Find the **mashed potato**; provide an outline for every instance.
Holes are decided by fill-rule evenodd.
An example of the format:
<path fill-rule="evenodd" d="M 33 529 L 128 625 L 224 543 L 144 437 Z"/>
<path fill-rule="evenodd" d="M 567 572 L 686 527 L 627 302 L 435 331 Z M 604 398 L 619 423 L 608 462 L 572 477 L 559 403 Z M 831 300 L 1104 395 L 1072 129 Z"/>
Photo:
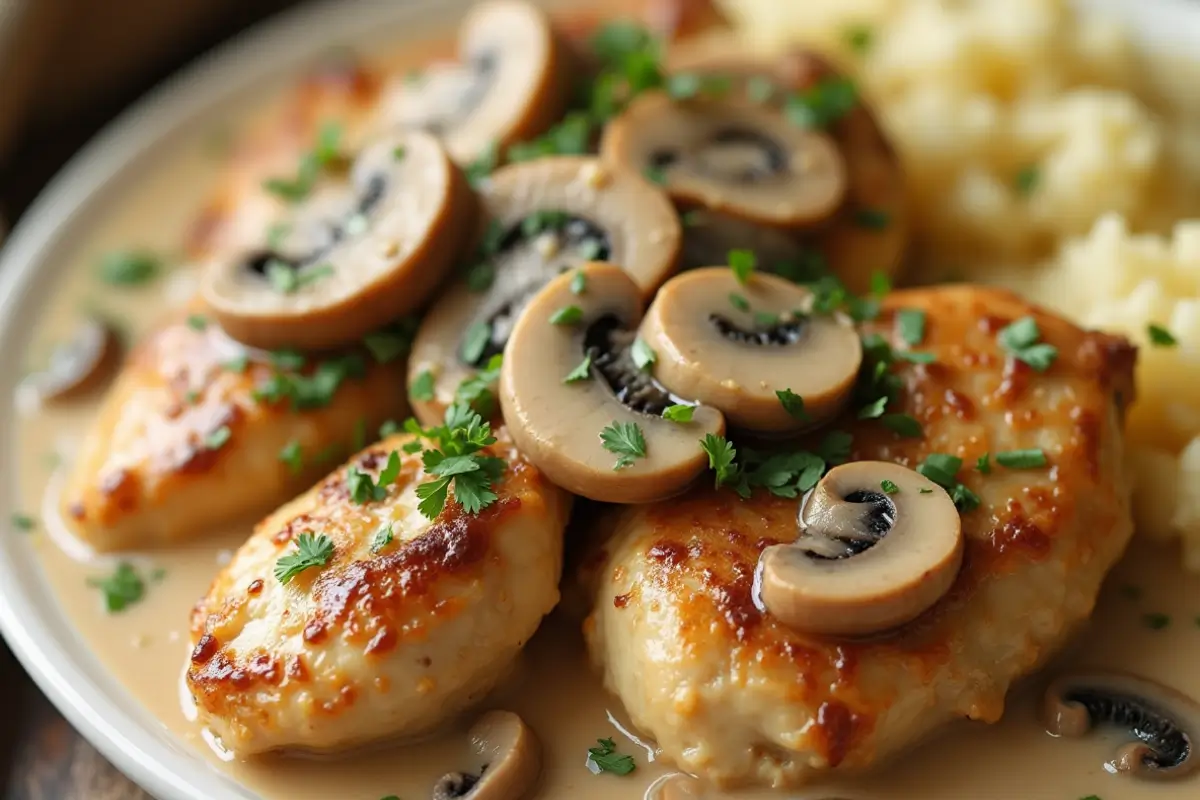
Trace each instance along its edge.
<path fill-rule="evenodd" d="M 953 277 L 1004 283 L 1086 325 L 1123 333 L 1142 346 L 1138 375 L 1139 398 L 1130 416 L 1129 450 L 1137 475 L 1135 498 L 1140 533 L 1151 537 L 1182 538 L 1188 567 L 1200 571 L 1200 130 L 1142 88 L 1137 57 L 1121 26 L 1093 15 L 1078 16 L 1064 0 L 842 0 L 838 3 L 724 0 L 723 4 L 744 35 L 765 51 L 805 41 L 839 58 L 858 78 L 905 158 L 913 198 L 917 240 L 911 271 L 917 281 Z M 1179 344 L 1169 347 L 1152 344 L 1147 331 L 1151 323 L 1169 331 Z"/>

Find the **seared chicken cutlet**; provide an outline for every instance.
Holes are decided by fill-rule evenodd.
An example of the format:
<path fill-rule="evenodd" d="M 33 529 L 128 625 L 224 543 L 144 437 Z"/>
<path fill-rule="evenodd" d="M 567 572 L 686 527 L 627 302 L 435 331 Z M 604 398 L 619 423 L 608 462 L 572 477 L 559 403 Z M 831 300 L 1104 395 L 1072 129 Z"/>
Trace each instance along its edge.
<path fill-rule="evenodd" d="M 569 495 L 550 484 L 505 441 L 487 450 L 504 461 L 503 475 L 492 485 L 498 499 L 475 514 L 467 514 L 452 496 L 432 522 L 419 512 L 418 486 L 427 480 L 420 455 L 403 453 L 412 436 L 400 435 L 370 446 L 309 491 L 265 519 L 216 580 L 193 614 L 193 650 L 186 679 L 204 720 L 228 748 L 242 754 L 282 749 L 334 750 L 381 738 L 420 735 L 480 699 L 504 676 L 508 666 L 558 600 L 563 531 L 569 511 Z M 281 577 L 282 560 L 310 546 L 314 538 L 329 549 L 306 570 Z M 364 473 L 378 492 L 361 487 Z"/>
<path fill-rule="evenodd" d="M 913 469 L 931 457 L 953 475 L 942 477 L 961 512 L 962 566 L 948 592 L 927 611 L 901 626 L 866 639 L 802 633 L 764 610 L 755 590 L 764 549 L 797 539 L 799 500 L 775 496 L 760 488 L 744 501 L 730 487 L 715 489 L 708 481 L 676 499 L 621 510 L 606 526 L 611 535 L 586 575 L 594 589 L 594 609 L 584 625 L 590 653 L 638 726 L 681 768 L 724 785 L 796 786 L 826 771 L 863 770 L 895 754 L 952 719 L 999 720 L 1011 682 L 1040 665 L 1091 613 L 1102 581 L 1131 537 L 1129 482 L 1122 463 L 1122 419 L 1130 398 L 1134 349 L 1121 338 L 1081 330 L 1003 291 L 965 287 L 894 292 L 865 334 L 880 333 L 895 351 L 910 350 L 933 355 L 894 358 L 889 368 L 903 386 L 886 414 L 912 415 L 924 431 L 897 417 L 861 420 L 852 412 L 831 428 L 853 434 L 847 460 L 893 462 Z M 885 502 L 882 493 L 911 491 L 877 478 L 866 498 L 844 497 L 846 503 Z M 819 433 L 806 445 L 821 453 Z M 867 356 L 882 349 L 867 338 Z"/>
<path fill-rule="evenodd" d="M 364 352 L 305 359 L 299 355 L 251 352 L 222 333 L 214 323 L 199 326 L 180 317 L 153 331 L 131 354 L 106 399 L 73 468 L 62 496 L 63 516 L 74 532 L 97 550 L 108 551 L 157 545 L 210 533 L 214 525 L 268 509 L 303 489 L 335 459 L 352 450 L 355 438 L 374 431 L 388 418 L 402 418 L 406 412 L 403 362 L 379 364 Z"/>

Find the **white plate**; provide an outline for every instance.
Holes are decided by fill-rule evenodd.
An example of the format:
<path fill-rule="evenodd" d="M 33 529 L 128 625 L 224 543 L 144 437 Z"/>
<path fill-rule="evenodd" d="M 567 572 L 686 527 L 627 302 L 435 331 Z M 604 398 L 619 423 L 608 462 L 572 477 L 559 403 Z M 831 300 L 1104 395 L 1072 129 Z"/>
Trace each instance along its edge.
<path fill-rule="evenodd" d="M 268 81 L 294 71 L 329 46 L 366 39 L 400 38 L 402 30 L 427 29 L 432 19 L 452 14 L 469 4 L 467 0 L 333 0 L 279 17 L 236 39 L 170 81 L 120 117 L 69 162 L 35 202 L 0 253 L 0 351 L 6 354 L 0 361 L 0 443 L 0 519 L 7 519 L 16 507 L 15 391 L 22 360 L 11 355 L 25 353 L 34 323 L 66 263 L 64 246 L 85 227 L 90 211 L 110 202 L 124 190 L 118 178 L 153 156 L 155 150 L 182 135 L 199 120 Z M 255 797 L 212 769 L 202 756 L 164 730 L 99 664 L 63 615 L 42 576 L 41 568 L 26 538 L 0 534 L 0 629 L 26 669 L 69 721 L 117 767 L 161 800 L 212 800 Z M 1200 51 L 1200 0 L 1078 0 L 1079 5 L 1115 13 L 1129 22 L 1143 45 L 1186 53 Z"/>

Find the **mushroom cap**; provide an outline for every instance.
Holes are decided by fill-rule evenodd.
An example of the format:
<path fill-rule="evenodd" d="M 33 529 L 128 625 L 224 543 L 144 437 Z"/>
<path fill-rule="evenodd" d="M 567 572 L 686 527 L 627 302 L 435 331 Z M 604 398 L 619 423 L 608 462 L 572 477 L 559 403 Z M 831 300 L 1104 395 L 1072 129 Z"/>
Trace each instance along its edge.
<path fill-rule="evenodd" d="M 22 382 L 22 390 L 29 389 L 39 402 L 57 402 L 79 396 L 97 387 L 114 372 L 120 361 L 122 347 L 119 336 L 110 324 L 90 315 L 77 324 L 69 340 L 56 346 L 45 370 L 28 375 Z"/>
<path fill-rule="evenodd" d="M 637 174 L 588 157 L 552 157 L 507 166 L 496 171 L 481 193 L 486 219 L 505 232 L 504 239 L 520 235 L 521 221 L 538 212 L 559 212 L 589 222 L 607 237 L 608 262 L 621 265 L 638 287 L 640 296 L 649 297 L 676 270 L 682 233 L 677 215 L 664 193 Z M 554 275 L 591 260 L 566 251 L 549 255 L 539 252 L 535 241 L 519 238 L 489 258 L 495 266 L 496 277 L 487 291 L 472 291 L 464 280 L 445 293 L 425 316 L 415 339 L 410 360 L 410 380 L 428 369 L 435 377 L 434 399 L 411 398 L 416 416 L 426 425 L 439 423 L 459 384 L 475 373 L 476 365 L 464 363 L 460 356 L 464 337 L 473 324 L 503 311 L 505 318 L 504 330 L 493 331 L 493 351 L 500 351 L 526 300 Z"/>
<path fill-rule="evenodd" d="M 677 203 L 706 207 L 769 226 L 785 228 L 812 227 L 833 214 L 841 205 L 847 182 L 847 168 L 835 142 L 823 131 L 800 127 L 788 120 L 779 109 L 738 99 L 696 99 L 680 102 L 659 91 L 640 94 L 606 127 L 601 144 L 602 157 L 639 170 L 660 168 L 668 192 Z"/>
<path fill-rule="evenodd" d="M 823 478 L 801 508 L 802 535 L 793 543 L 768 547 L 759 559 L 758 594 L 765 609 L 791 628 L 813 634 L 857 636 L 884 631 L 912 620 L 932 606 L 951 588 L 961 566 L 963 547 L 960 514 L 946 491 L 917 472 L 891 462 L 861 461 L 838 465 Z M 887 479 L 897 486 L 895 493 L 885 494 L 880 485 Z M 876 516 L 867 504 L 887 506 Z M 869 530 L 869 526 L 880 523 L 881 530 Z"/>
<path fill-rule="evenodd" d="M 532 138 L 551 126 L 564 113 L 572 75 L 569 50 L 542 9 L 524 0 L 491 0 L 473 5 L 460 26 L 458 47 L 460 62 L 435 64 L 419 75 L 398 80 L 385 101 L 384 117 L 394 125 L 406 128 L 423 128 L 439 136 L 453 159 L 464 165 L 487 154 L 492 148 L 504 148 L 517 141 Z"/>
<path fill-rule="evenodd" d="M 590 379 L 568 383 L 563 378 L 584 360 L 584 336 L 590 325 L 609 315 L 632 327 L 642 312 L 641 291 L 622 269 L 608 264 L 590 264 L 583 268 L 587 289 L 578 296 L 570 291 L 571 275 L 559 276 L 538 293 L 518 322 L 509 341 L 500 381 L 500 399 L 506 425 L 517 447 L 555 483 L 572 492 L 594 500 L 619 503 L 642 503 L 679 493 L 707 467 L 707 456 L 697 443 L 707 434 L 723 434 L 724 419 L 716 409 L 697 405 L 691 422 L 681 423 L 633 410 L 619 399 L 593 366 Z M 645 457 L 637 458 L 627 467 L 615 469 L 616 455 L 603 447 L 599 433 L 607 426 L 618 423 L 639 425 L 645 438 Z M 555 311 L 570 304 L 578 306 L 583 314 L 577 325 L 557 325 L 549 321 Z"/>
<path fill-rule="evenodd" d="M 1100 724 L 1109 723 L 1135 728 L 1138 739 L 1119 748 L 1108 766 L 1142 779 L 1174 779 L 1193 773 L 1200 764 L 1200 755 L 1195 752 L 1197 737 L 1200 733 L 1200 706 L 1194 699 L 1156 681 L 1134 674 L 1118 672 L 1090 672 L 1061 676 L 1051 683 L 1044 696 L 1043 715 L 1048 732 L 1056 736 L 1079 737 Z"/>
<path fill-rule="evenodd" d="M 319 248 L 302 260 L 296 274 L 311 277 L 289 292 L 279 290 L 252 266 L 278 257 L 267 244 L 257 251 L 242 250 L 231 256 L 220 256 L 206 265 L 201 280 L 202 297 L 227 333 L 244 343 L 264 348 L 324 349 L 346 344 L 421 306 L 438 285 L 460 249 L 463 228 L 469 225 L 475 206 L 468 184 L 432 135 L 418 131 L 393 133 L 374 142 L 357 155 L 350 174 L 348 192 L 325 189 L 297 206 L 297 219 L 329 225 L 313 218 L 334 206 L 353 213 L 335 223 L 336 232 L 326 234 L 324 247 L 308 237 L 306 244 Z"/>
<path fill-rule="evenodd" d="M 910 233 L 909 199 L 902 160 L 889 141 L 861 94 L 853 108 L 826 128 L 842 154 L 846 169 L 846 193 L 840 210 L 818 230 L 804 233 L 804 240 L 823 254 L 831 269 L 853 293 L 863 293 L 869 290 L 872 273 L 880 271 L 894 277 L 900 272 Z M 703 53 L 694 58 L 673 61 L 673 72 L 706 76 L 719 75 L 731 78 L 743 92 L 751 79 L 768 79 L 777 89 L 767 101 L 771 106 L 784 102 L 788 95 L 813 89 L 821 82 L 842 77 L 829 61 L 807 50 L 795 50 L 772 62 L 759 61 L 740 55 Z M 887 223 L 872 225 L 862 223 L 864 211 Z"/>
<path fill-rule="evenodd" d="M 744 249 L 754 253 L 760 270 L 773 273 L 785 271 L 787 266 L 800 266 L 806 257 L 804 249 L 796 238 L 779 229 L 763 226 L 726 214 L 705 209 L 694 209 L 684 216 L 681 269 L 688 270 L 708 266 L 722 261 L 732 249 Z"/>
<path fill-rule="evenodd" d="M 743 286 L 728 267 L 707 267 L 680 274 L 662 287 L 642 322 L 639 334 L 658 355 L 653 375 L 673 393 L 718 408 L 733 426 L 759 432 L 795 432 L 832 418 L 843 407 L 853 389 L 862 358 L 860 337 L 848 320 L 840 315 L 805 315 L 813 297 L 807 289 L 775 276 L 755 272 Z M 783 406 L 776 392 L 790 390 L 804 399 L 805 417 L 798 419 Z M 775 325 L 765 325 L 755 316 L 765 314 L 780 320 Z M 746 310 L 734 305 L 733 295 L 746 300 Z"/>

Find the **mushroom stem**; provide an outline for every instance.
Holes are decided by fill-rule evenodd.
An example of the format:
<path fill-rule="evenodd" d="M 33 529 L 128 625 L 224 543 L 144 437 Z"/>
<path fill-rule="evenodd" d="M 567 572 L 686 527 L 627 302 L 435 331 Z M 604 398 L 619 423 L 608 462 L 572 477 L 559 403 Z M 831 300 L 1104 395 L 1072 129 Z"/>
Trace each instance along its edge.
<path fill-rule="evenodd" d="M 1200 705 L 1191 698 L 1155 681 L 1136 675 L 1121 673 L 1087 673 L 1060 677 L 1047 688 L 1043 705 L 1044 719 L 1048 732 L 1056 736 L 1081 737 L 1099 724 L 1110 724 L 1129 729 L 1137 741 L 1122 745 L 1108 765 L 1115 770 L 1145 779 L 1173 779 L 1194 773 L 1200 760 L 1194 753 L 1192 738 L 1200 728 Z"/>

